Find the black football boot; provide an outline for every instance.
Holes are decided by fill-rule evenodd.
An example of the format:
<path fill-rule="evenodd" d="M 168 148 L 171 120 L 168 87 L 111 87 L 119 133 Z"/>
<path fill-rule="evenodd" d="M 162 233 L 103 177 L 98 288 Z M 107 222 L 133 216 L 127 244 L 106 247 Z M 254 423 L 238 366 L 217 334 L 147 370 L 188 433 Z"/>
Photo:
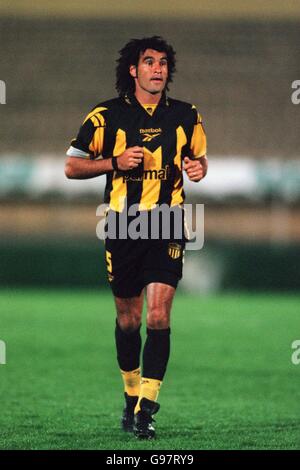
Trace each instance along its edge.
<path fill-rule="evenodd" d="M 153 401 L 151 401 L 146 398 L 142 398 L 140 405 L 140 410 L 134 417 L 134 432 L 135 436 L 139 439 L 147 439 L 149 440 L 155 438 L 155 429 L 153 425 L 154 420 L 152 416 L 159 411 L 160 405 Z"/>
<path fill-rule="evenodd" d="M 124 393 L 125 399 L 125 407 L 124 407 L 122 416 L 121 421 L 121 425 L 122 429 L 126 432 L 133 432 L 134 422 L 134 410 L 138 400 L 138 396 L 129 396 L 126 392 Z"/>

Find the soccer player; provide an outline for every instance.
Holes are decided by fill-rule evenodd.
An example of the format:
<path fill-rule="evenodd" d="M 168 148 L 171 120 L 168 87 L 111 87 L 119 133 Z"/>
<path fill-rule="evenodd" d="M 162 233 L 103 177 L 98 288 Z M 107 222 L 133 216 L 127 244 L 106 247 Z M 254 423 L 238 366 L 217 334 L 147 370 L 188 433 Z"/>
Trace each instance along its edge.
<path fill-rule="evenodd" d="M 105 243 L 108 278 L 114 297 L 116 312 L 115 338 L 117 358 L 124 384 L 125 405 L 121 421 L 122 429 L 133 432 L 139 439 L 152 439 L 155 435 L 153 415 L 160 409 L 157 399 L 166 370 L 170 352 L 170 311 L 177 285 L 182 276 L 183 257 L 186 239 L 183 231 L 176 235 L 176 230 L 184 224 L 184 212 L 183 169 L 191 181 L 199 182 L 207 173 L 206 138 L 201 118 L 194 106 L 185 102 L 169 98 L 166 93 L 175 71 L 175 51 L 159 35 L 148 38 L 133 39 L 121 50 L 116 70 L 116 87 L 119 97 L 98 104 L 86 117 L 78 133 L 67 152 L 65 173 L 68 178 L 84 179 L 106 174 L 105 202 L 110 205 L 106 218 L 106 230 L 112 221 L 116 222 L 118 229 L 117 237 L 111 235 L 108 230 Z M 143 214 L 149 223 L 148 230 L 140 238 L 120 235 L 121 217 L 128 214 L 127 225 Z M 162 220 L 158 227 L 158 236 L 152 236 L 151 227 L 156 227 L 149 217 L 162 207 L 170 207 L 169 238 L 164 237 L 161 230 Z M 147 336 L 142 353 L 142 364 L 140 360 L 142 346 L 140 333 L 144 295 L 147 302 Z M 131 215 L 130 210 L 135 205 L 139 209 Z"/>

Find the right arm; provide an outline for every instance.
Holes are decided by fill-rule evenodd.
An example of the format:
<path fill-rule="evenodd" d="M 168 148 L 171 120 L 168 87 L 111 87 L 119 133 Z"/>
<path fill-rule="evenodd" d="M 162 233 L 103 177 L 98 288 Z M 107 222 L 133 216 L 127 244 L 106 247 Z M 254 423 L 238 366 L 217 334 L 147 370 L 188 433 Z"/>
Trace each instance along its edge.
<path fill-rule="evenodd" d="M 105 115 L 107 108 L 100 105 L 91 111 L 85 119 L 76 138 L 72 140 L 71 145 L 67 152 L 68 157 L 65 164 L 65 174 L 68 179 L 86 179 L 93 178 L 112 171 L 115 169 L 112 163 L 114 158 L 118 160 L 113 162 L 117 164 L 117 169 L 124 171 L 133 169 L 142 161 L 143 155 L 143 149 L 137 146 L 126 149 L 121 155 L 117 156 L 112 155 L 112 158 L 98 158 L 102 155 L 104 138 L 106 124 Z"/>
<path fill-rule="evenodd" d="M 84 158 L 72 157 L 68 157 L 65 164 L 65 174 L 68 179 L 86 179 L 95 177 L 113 170 L 112 163 L 112 158 L 105 159 L 101 160 L 89 160 Z"/>
<path fill-rule="evenodd" d="M 99 176 L 108 172 L 113 171 L 112 158 L 117 158 L 118 169 L 124 171 L 130 170 L 137 167 L 141 163 L 143 156 L 143 148 L 137 146 L 126 149 L 120 156 L 98 160 L 92 160 L 84 158 L 75 157 L 69 156 L 66 161 L 65 168 L 65 174 L 68 179 L 87 179 Z"/>

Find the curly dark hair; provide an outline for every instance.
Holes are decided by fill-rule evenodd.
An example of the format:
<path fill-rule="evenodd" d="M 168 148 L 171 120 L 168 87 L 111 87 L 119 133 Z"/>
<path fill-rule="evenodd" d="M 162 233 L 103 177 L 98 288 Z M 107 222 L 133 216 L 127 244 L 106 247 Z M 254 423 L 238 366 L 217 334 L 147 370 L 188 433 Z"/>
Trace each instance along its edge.
<path fill-rule="evenodd" d="M 119 52 L 120 56 L 117 61 L 116 74 L 116 89 L 121 97 L 128 93 L 133 93 L 135 90 L 135 85 L 134 78 L 130 75 L 129 70 L 131 65 L 137 66 L 141 54 L 147 49 L 152 49 L 161 52 L 165 52 L 167 56 L 168 66 L 168 77 L 166 87 L 168 91 L 168 84 L 172 81 L 173 75 L 176 70 L 175 66 L 176 62 L 175 55 L 176 53 L 172 47 L 160 36 L 151 36 L 153 37 L 138 39 L 131 39 Z"/>

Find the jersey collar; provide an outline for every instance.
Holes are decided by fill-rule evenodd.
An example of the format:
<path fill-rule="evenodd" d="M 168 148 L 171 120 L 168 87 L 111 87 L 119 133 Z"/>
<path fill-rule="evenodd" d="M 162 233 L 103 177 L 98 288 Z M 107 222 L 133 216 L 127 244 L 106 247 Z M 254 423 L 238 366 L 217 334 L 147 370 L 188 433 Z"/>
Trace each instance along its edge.
<path fill-rule="evenodd" d="M 128 93 L 124 95 L 124 99 L 127 104 L 133 106 L 141 106 L 141 105 L 133 93 Z M 165 92 L 163 92 L 162 96 L 157 106 L 160 107 L 170 106 L 169 105 L 169 101 L 167 96 Z"/>

